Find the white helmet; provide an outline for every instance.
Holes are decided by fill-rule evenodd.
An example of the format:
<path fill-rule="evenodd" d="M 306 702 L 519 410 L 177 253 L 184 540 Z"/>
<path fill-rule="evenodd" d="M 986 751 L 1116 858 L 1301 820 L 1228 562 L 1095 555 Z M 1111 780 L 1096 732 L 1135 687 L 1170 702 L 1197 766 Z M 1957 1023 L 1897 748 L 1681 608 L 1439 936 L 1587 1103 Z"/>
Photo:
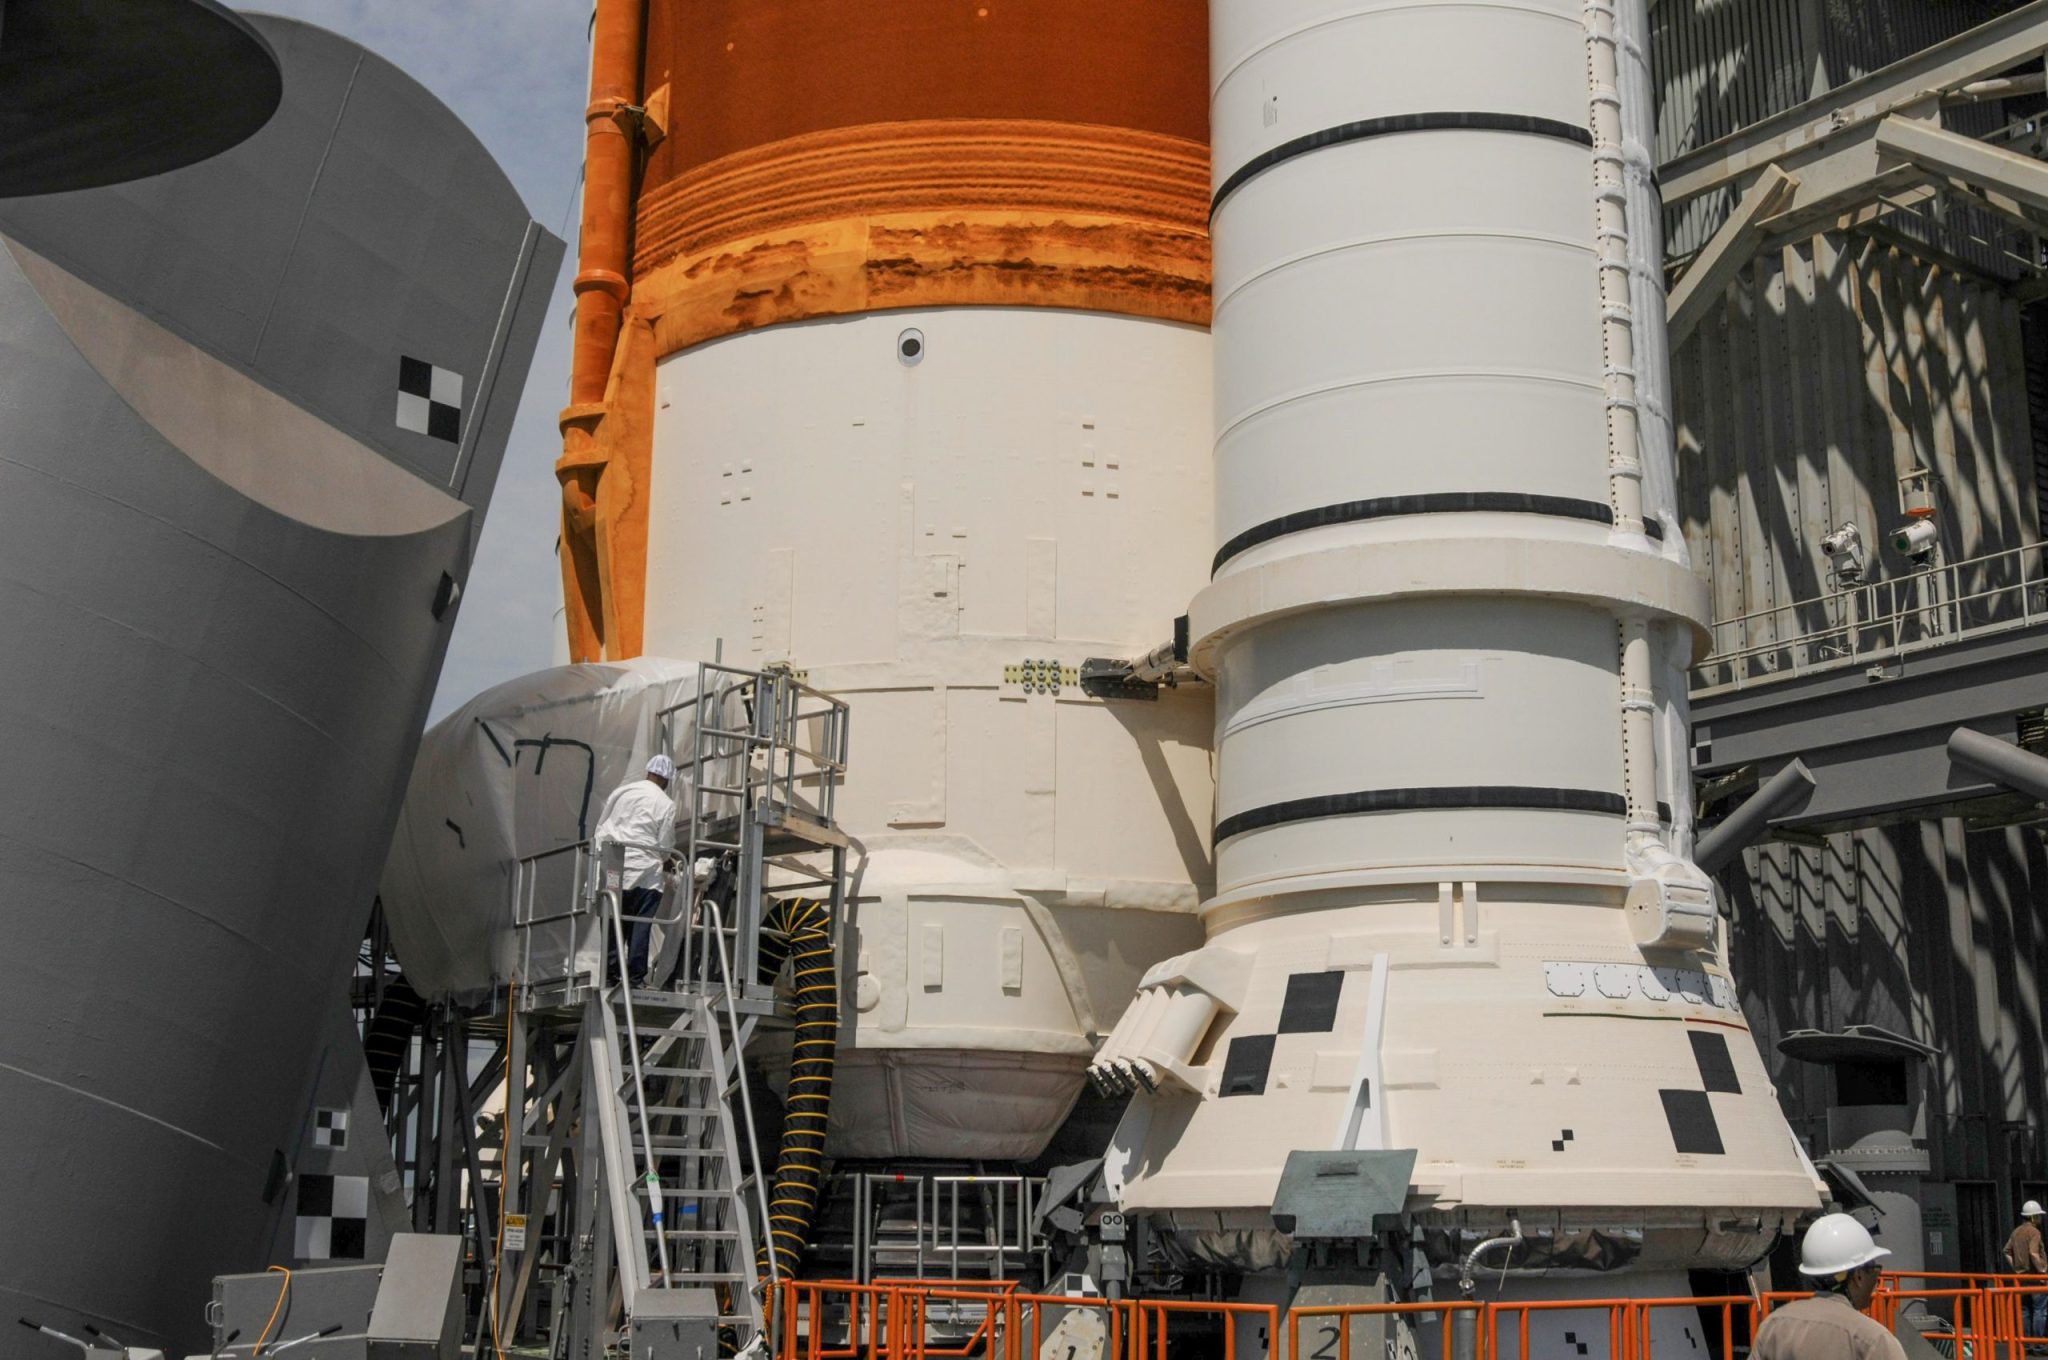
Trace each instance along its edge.
<path fill-rule="evenodd" d="M 2029 1199 L 2021 1207 L 2021 1217 L 2026 1218 L 2042 1217 L 2046 1212 L 2038 1201 Z"/>
<path fill-rule="evenodd" d="M 1843 1274 L 1891 1254 L 1888 1249 L 1878 1247 L 1864 1226 L 1848 1214 L 1836 1213 L 1822 1216 L 1808 1230 L 1803 1239 L 1799 1272 L 1808 1276 L 1829 1277 Z"/>

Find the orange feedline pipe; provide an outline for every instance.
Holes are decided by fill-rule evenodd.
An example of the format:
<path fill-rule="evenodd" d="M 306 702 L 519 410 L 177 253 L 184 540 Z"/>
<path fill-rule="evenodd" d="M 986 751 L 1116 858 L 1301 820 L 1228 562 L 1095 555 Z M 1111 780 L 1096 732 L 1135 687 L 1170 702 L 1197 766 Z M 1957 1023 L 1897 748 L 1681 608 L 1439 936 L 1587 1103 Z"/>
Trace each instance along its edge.
<path fill-rule="evenodd" d="M 627 275 L 637 130 L 636 98 L 640 82 L 645 0 L 597 0 L 592 41 L 590 99 L 586 109 L 586 153 L 577 274 L 573 286 L 576 302 L 569 404 L 560 417 L 565 449 L 557 468 L 564 499 L 562 561 L 572 660 L 600 660 L 604 645 L 598 556 L 596 491 L 604 460 L 595 440 L 630 285 Z"/>

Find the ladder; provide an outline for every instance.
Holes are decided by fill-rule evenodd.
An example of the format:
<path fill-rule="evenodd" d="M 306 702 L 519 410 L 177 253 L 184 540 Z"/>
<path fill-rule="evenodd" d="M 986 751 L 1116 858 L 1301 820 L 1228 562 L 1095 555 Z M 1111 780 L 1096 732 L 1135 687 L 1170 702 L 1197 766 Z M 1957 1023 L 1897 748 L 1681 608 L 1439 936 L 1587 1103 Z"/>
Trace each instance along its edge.
<path fill-rule="evenodd" d="M 740 1154 L 741 1123 L 751 1142 L 751 1113 L 739 1071 L 739 1054 L 752 1030 L 751 1018 L 729 1032 L 707 996 L 632 991 L 615 983 L 601 1001 L 604 1047 L 618 1060 L 608 1065 L 614 1108 L 606 1173 L 616 1213 L 615 1238 L 628 1316 L 641 1289 L 711 1285 L 720 1299 L 720 1326 L 732 1329 L 742 1349 L 763 1331 L 762 1283 L 757 1266 L 755 1215 L 766 1222 L 765 1187 L 758 1176 L 744 1174 Z M 742 1120 L 734 1120 L 732 1096 L 741 1094 Z"/>

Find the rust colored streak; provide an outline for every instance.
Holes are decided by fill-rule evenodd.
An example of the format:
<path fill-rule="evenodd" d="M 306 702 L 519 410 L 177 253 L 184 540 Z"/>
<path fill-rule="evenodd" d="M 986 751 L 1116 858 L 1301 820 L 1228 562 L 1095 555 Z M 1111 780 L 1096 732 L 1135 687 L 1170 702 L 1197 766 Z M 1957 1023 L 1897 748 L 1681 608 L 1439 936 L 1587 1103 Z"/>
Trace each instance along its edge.
<path fill-rule="evenodd" d="M 782 322 L 884 309 L 965 305 L 1028 305 L 1102 311 L 1207 325 L 1209 313 L 1210 246 L 1205 232 L 1076 215 L 1035 220 L 999 211 L 843 219 L 750 240 L 679 260 L 641 279 L 632 311 L 653 318 L 655 352 L 665 355 L 712 338 Z"/>
<path fill-rule="evenodd" d="M 648 89 L 666 81 L 687 94 L 672 135 L 650 160 L 646 181 L 651 188 L 736 152 L 832 129 L 936 119 L 1036 120 L 1135 129 L 1206 145 L 1208 132 L 1208 15 L 1198 0 L 755 0 L 651 0 L 645 73 Z"/>
<path fill-rule="evenodd" d="M 1006 121 L 954 120 L 846 128 L 802 137 L 722 158 L 641 196 L 635 265 L 637 274 L 732 241 L 834 219 L 954 210 L 1001 211 L 1033 217 L 1070 213 L 1104 216 L 1199 233 L 1206 231 L 1210 169 L 1206 147 L 1183 139 L 1110 127 Z"/>
<path fill-rule="evenodd" d="M 1002 121 L 958 120 L 834 130 L 727 157 L 642 198 L 633 313 L 653 320 L 660 355 L 721 335 L 781 322 L 876 309 L 952 305 L 1031 305 L 1096 310 L 1207 324 L 1209 311 L 1208 168 L 1206 149 L 1183 139 L 1110 127 Z"/>

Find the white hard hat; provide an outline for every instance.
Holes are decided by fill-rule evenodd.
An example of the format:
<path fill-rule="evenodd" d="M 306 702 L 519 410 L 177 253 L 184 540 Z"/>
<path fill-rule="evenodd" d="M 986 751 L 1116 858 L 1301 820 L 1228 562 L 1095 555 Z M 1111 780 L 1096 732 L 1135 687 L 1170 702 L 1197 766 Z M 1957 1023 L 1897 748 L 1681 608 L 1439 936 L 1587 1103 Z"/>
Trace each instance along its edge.
<path fill-rule="evenodd" d="M 646 773 L 650 776 L 672 781 L 676 773 L 675 763 L 666 754 L 657 754 L 650 759 L 646 767 Z"/>
<path fill-rule="evenodd" d="M 1864 1226 L 1848 1214 L 1836 1213 L 1822 1216 L 1808 1230 L 1802 1242 L 1800 1273 L 1811 1276 L 1830 1277 L 1845 1273 L 1892 1254 L 1886 1248 L 1878 1247 Z"/>
<path fill-rule="evenodd" d="M 2038 1201 L 2029 1199 L 2022 1205 L 2021 1216 L 2029 1218 L 2043 1216 L 2046 1212 Z"/>

